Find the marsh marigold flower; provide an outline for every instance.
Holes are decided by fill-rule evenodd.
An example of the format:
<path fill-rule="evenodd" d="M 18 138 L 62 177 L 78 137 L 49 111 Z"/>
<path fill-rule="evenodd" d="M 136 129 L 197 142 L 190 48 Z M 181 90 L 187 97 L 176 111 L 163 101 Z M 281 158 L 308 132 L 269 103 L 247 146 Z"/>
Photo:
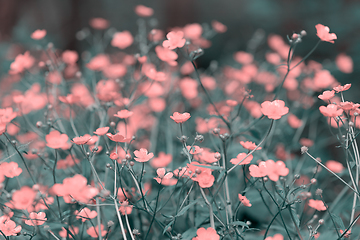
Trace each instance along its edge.
<path fill-rule="evenodd" d="M 271 102 L 269 101 L 264 101 L 261 105 L 261 112 L 270 119 L 274 119 L 275 120 L 279 119 L 284 115 L 285 115 L 289 112 L 289 108 L 287 107 L 285 107 L 285 102 L 281 100 L 275 100 Z"/>
<path fill-rule="evenodd" d="M 335 33 L 329 33 L 330 31 L 329 27 L 325 26 L 321 24 L 317 24 L 315 27 L 317 31 L 317 35 L 320 39 L 322 41 L 331 42 L 329 43 L 334 43 L 334 40 L 338 39 Z"/>

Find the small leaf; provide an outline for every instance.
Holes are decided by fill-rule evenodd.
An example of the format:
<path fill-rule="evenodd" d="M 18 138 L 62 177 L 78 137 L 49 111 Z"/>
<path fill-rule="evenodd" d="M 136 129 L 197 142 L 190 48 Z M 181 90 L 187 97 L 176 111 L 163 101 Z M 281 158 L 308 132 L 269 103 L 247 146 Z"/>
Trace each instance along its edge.
<path fill-rule="evenodd" d="M 291 205 L 293 206 L 290 206 L 292 214 L 293 217 L 297 226 L 300 226 L 300 220 L 297 214 L 295 206 Z"/>
<path fill-rule="evenodd" d="M 345 227 L 343 222 L 341 218 L 338 216 L 334 214 L 331 214 L 331 216 L 336 224 L 342 229 L 346 229 L 346 227 Z"/>
<path fill-rule="evenodd" d="M 222 170 L 224 171 L 221 171 L 218 177 L 217 182 L 218 183 L 221 181 L 226 172 L 226 170 Z"/>
<path fill-rule="evenodd" d="M 195 165 L 194 163 L 194 166 L 205 168 L 208 168 L 214 170 L 219 170 L 219 171 L 223 169 L 222 167 L 218 166 L 204 165 Z"/>
<path fill-rule="evenodd" d="M 166 234 L 164 233 L 168 230 L 169 226 L 170 228 L 171 226 L 174 222 L 174 220 L 172 220 L 164 227 L 163 234 Z"/>
<path fill-rule="evenodd" d="M 240 226 L 249 228 L 249 227 L 245 222 L 239 221 L 233 221 L 235 222 L 231 222 L 230 225 L 235 226 Z"/>
<path fill-rule="evenodd" d="M 199 198 L 197 199 L 194 201 L 193 201 L 189 204 L 181 209 L 180 213 L 179 211 L 178 214 L 174 217 L 178 217 L 186 213 L 187 210 L 196 204 L 202 199 Z"/>

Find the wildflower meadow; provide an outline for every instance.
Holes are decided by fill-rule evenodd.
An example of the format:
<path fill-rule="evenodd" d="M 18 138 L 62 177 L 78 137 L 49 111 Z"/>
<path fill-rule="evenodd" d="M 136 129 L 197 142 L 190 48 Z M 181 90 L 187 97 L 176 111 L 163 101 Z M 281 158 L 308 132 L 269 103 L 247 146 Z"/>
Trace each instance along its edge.
<path fill-rule="evenodd" d="M 212 40 L 227 31 L 227 26 L 216 19 L 203 23 L 189 23 L 169 29 L 157 29 L 153 21 L 156 10 L 144 5 L 138 5 L 128 13 L 137 17 L 136 31 L 114 29 L 106 18 L 97 17 L 89 19 L 87 28 L 78 30 L 75 37 L 84 48 L 82 52 L 57 47 L 47 29 L 33 29 L 27 44 L 8 53 L 6 71 L 0 74 L 0 239 L 13 240 L 71 239 L 78 240 L 157 240 L 161 239 L 180 240 L 261 240 L 321 240 L 360 239 L 360 193 L 359 186 L 360 156 L 358 142 L 360 104 L 350 101 L 347 93 L 353 90 L 351 82 L 343 83 L 333 75 L 345 76 L 353 71 L 353 59 L 344 52 L 325 62 L 312 58 L 320 46 L 332 52 L 341 36 L 320 21 L 308 29 L 297 29 L 284 36 L 266 32 L 257 46 L 261 51 L 234 51 L 227 60 L 213 59 L 207 68 L 199 66 L 199 61 L 207 50 L 213 48 Z M 311 48 L 304 44 L 310 36 L 318 40 Z"/>

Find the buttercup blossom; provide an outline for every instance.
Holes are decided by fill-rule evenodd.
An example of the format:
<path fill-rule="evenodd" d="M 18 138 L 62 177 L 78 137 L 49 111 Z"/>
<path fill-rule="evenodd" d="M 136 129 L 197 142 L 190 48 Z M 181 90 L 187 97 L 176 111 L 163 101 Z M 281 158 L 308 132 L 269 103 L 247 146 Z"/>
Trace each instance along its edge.
<path fill-rule="evenodd" d="M 244 196 L 240 194 L 238 194 L 238 197 L 242 204 L 247 207 L 251 207 L 252 205 L 250 202 L 246 197 L 247 196 Z"/>
<path fill-rule="evenodd" d="M 271 102 L 270 101 L 266 101 L 261 104 L 261 112 L 270 119 L 274 119 L 275 120 L 279 119 L 284 115 L 285 115 L 289 112 L 289 108 L 287 107 L 285 107 L 285 102 L 281 100 L 275 100 Z"/>
<path fill-rule="evenodd" d="M 245 165 L 250 163 L 253 158 L 253 155 L 252 154 L 247 157 L 246 158 L 247 154 L 245 153 L 239 153 L 236 158 L 232 158 L 230 161 L 231 163 L 235 165 L 239 163 L 241 160 L 242 162 L 238 165 Z"/>
<path fill-rule="evenodd" d="M 41 30 L 39 29 L 35 31 L 31 34 L 31 38 L 35 40 L 39 40 L 45 37 L 47 32 L 46 30 Z"/>
<path fill-rule="evenodd" d="M 113 115 L 115 116 L 122 119 L 126 119 L 132 116 L 133 114 L 133 112 L 126 109 L 122 109 L 124 110 L 119 111 L 115 114 Z"/>
<path fill-rule="evenodd" d="M 47 221 L 46 214 L 43 212 L 35 213 L 37 212 L 31 212 L 29 215 L 29 219 L 27 220 L 25 220 L 25 224 L 30 225 L 28 226 L 42 225 Z"/>
<path fill-rule="evenodd" d="M 87 143 L 89 140 L 90 142 L 91 136 L 87 134 L 87 135 L 82 136 L 73 138 L 72 141 L 73 142 L 78 145 L 83 145 Z"/>
<path fill-rule="evenodd" d="M 319 94 L 318 98 L 324 101 L 328 101 L 334 97 L 335 96 L 335 92 L 334 90 L 328 91 L 329 90 L 325 91 L 320 95 Z"/>
<path fill-rule="evenodd" d="M 317 31 L 317 36 L 323 41 L 329 42 L 333 44 L 335 39 L 336 41 L 337 37 L 335 33 L 329 33 L 330 31 L 329 27 L 325 26 L 321 24 L 317 24 L 315 27 Z"/>
<path fill-rule="evenodd" d="M 250 141 L 247 141 L 243 142 L 245 141 L 240 141 L 240 144 L 246 149 L 251 151 L 255 149 L 257 146 L 256 144 Z M 259 147 L 255 150 L 260 150 L 263 148 Z"/>
<path fill-rule="evenodd" d="M 326 209 L 325 205 L 324 205 L 323 201 L 319 200 L 310 199 L 308 203 L 309 207 L 313 208 L 319 211 L 325 211 Z"/>
<path fill-rule="evenodd" d="M 104 135 L 108 132 L 109 128 L 110 127 L 101 127 L 103 128 L 99 128 L 93 133 L 99 136 L 103 136 Z"/>
<path fill-rule="evenodd" d="M 174 115 L 169 117 L 177 123 L 183 123 L 185 122 L 191 117 L 189 113 L 185 112 L 185 113 L 174 112 L 173 114 Z"/>
<path fill-rule="evenodd" d="M 339 108 L 338 110 L 338 106 L 334 104 L 330 104 L 325 107 L 326 106 L 320 106 L 319 109 L 322 114 L 326 117 L 335 117 L 339 116 L 343 113 L 343 109 Z"/>
<path fill-rule="evenodd" d="M 150 160 L 150 159 L 154 157 L 154 154 L 152 153 L 148 153 L 147 149 L 142 148 L 139 150 L 135 150 L 134 153 L 135 157 L 134 159 L 138 162 L 146 162 Z"/>
<path fill-rule="evenodd" d="M 130 32 L 128 31 L 122 31 L 124 32 L 119 32 L 115 33 L 111 42 L 111 45 L 115 47 L 117 47 L 121 49 L 124 49 L 128 47 L 133 43 L 134 39 Z"/>
<path fill-rule="evenodd" d="M 77 210 L 73 213 L 75 214 L 77 219 L 81 219 L 83 221 L 81 222 L 86 222 L 84 221 L 95 218 L 97 216 L 97 212 L 94 210 L 92 211 L 86 207 L 82 209 L 79 211 Z"/>
<path fill-rule="evenodd" d="M 284 239 L 283 235 L 279 234 L 275 234 L 275 235 L 271 237 L 272 236 L 270 236 L 264 239 L 267 240 L 284 240 Z"/>
<path fill-rule="evenodd" d="M 70 147 L 67 141 L 68 141 L 68 137 L 66 134 L 62 134 L 58 131 L 56 130 L 54 130 L 45 136 L 46 142 L 46 146 L 47 146 L 54 149 L 67 149 Z"/>
<path fill-rule="evenodd" d="M 168 40 L 165 40 L 162 45 L 163 45 L 164 48 L 167 48 L 172 50 L 178 48 L 182 48 L 185 44 L 186 40 L 184 37 L 184 32 L 180 31 L 170 31 L 166 36 Z"/>
<path fill-rule="evenodd" d="M 20 226 L 16 226 L 16 223 L 8 218 L 7 216 L 1 216 L 0 219 L 0 229 L 5 236 L 16 236 L 21 231 L 22 227 Z"/>
<path fill-rule="evenodd" d="M 350 84 L 346 84 L 343 86 L 339 85 L 333 88 L 337 93 L 342 92 L 348 90 L 351 86 L 351 82 Z"/>
<path fill-rule="evenodd" d="M 196 233 L 197 233 L 197 236 L 191 239 L 194 240 L 220 240 L 220 236 L 217 234 L 216 230 L 210 227 L 206 229 L 204 228 L 199 228 Z"/>
<path fill-rule="evenodd" d="M 143 17 L 149 17 L 153 15 L 154 11 L 152 8 L 144 6 L 145 5 L 137 5 L 135 8 L 135 12 L 138 16 Z"/>
<path fill-rule="evenodd" d="M 117 133 L 114 135 L 110 134 L 112 133 L 107 133 L 106 136 L 108 136 L 109 139 L 116 142 L 127 142 L 128 140 L 128 139 L 124 137 L 124 136 L 119 133 Z"/>

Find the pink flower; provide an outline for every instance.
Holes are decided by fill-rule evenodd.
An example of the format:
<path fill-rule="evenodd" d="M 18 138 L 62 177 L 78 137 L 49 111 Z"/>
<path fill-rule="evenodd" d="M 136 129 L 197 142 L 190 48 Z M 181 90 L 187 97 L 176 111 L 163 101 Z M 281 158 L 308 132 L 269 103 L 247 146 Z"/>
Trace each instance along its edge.
<path fill-rule="evenodd" d="M 91 136 L 88 134 L 86 134 L 86 135 L 78 137 L 73 138 L 72 141 L 73 142 L 78 145 L 83 145 L 87 143 L 89 140 L 90 142 Z"/>
<path fill-rule="evenodd" d="M 72 239 L 72 237 L 64 227 L 61 228 L 63 229 L 59 232 L 59 236 L 66 239 L 68 235 L 70 239 L 71 237 Z M 78 227 L 70 226 L 72 227 L 68 228 L 70 232 L 74 235 L 77 235 L 79 233 L 79 229 Z"/>
<path fill-rule="evenodd" d="M 132 116 L 133 114 L 133 112 L 126 109 L 123 109 L 123 110 L 116 112 L 118 113 L 113 115 L 115 116 L 122 119 L 126 119 Z"/>
<path fill-rule="evenodd" d="M 159 152 L 158 157 L 154 158 L 150 163 L 151 166 L 156 169 L 157 168 L 165 167 L 169 164 L 171 163 L 173 158 L 171 154 L 166 154 L 163 152 Z"/>
<path fill-rule="evenodd" d="M 247 207 L 251 207 L 252 205 L 248 199 L 246 198 L 247 197 L 240 194 L 238 194 L 239 199 L 243 205 Z"/>
<path fill-rule="evenodd" d="M 351 82 L 350 84 L 346 84 L 343 86 L 339 85 L 333 88 L 337 93 L 342 92 L 348 90 L 351 86 Z"/>
<path fill-rule="evenodd" d="M 172 50 L 177 48 L 181 48 L 185 45 L 186 39 L 184 39 L 184 32 L 180 31 L 170 31 L 166 36 L 168 40 L 165 40 L 162 45 L 163 45 L 164 48 L 167 48 Z"/>
<path fill-rule="evenodd" d="M 139 149 L 141 150 L 136 150 L 135 149 L 134 154 L 136 157 L 134 159 L 139 162 L 146 162 L 150 160 L 150 159 L 154 157 L 154 154 L 152 153 L 148 153 L 147 149 L 143 148 Z"/>
<path fill-rule="evenodd" d="M 110 134 L 112 133 L 107 133 L 106 136 L 108 136 L 109 139 L 115 142 L 127 142 L 128 140 L 128 139 L 124 137 L 124 136 L 119 133 L 117 133 L 114 135 Z"/>
<path fill-rule="evenodd" d="M 129 205 L 128 201 L 123 201 L 123 202 L 119 204 L 121 205 L 118 210 L 120 211 L 122 215 L 127 215 L 131 214 L 133 206 L 134 205 Z"/>
<path fill-rule="evenodd" d="M 292 114 L 291 113 L 288 117 L 288 119 L 287 119 L 289 124 L 291 127 L 296 129 L 302 126 L 303 122 L 303 121 L 298 118 L 297 117 L 296 115 Z"/>
<path fill-rule="evenodd" d="M 240 52 L 236 52 L 233 57 L 235 61 L 244 65 L 252 63 L 254 58 L 252 54 L 242 51 L 238 51 Z"/>
<path fill-rule="evenodd" d="M 44 30 L 37 29 L 39 30 L 34 31 L 31 35 L 31 38 L 35 40 L 39 40 L 45 37 L 47 33 L 47 31 L 43 29 Z"/>
<path fill-rule="evenodd" d="M 337 37 L 335 33 L 329 33 L 330 31 L 329 27 L 325 26 L 321 24 L 317 24 L 315 27 L 317 31 L 317 35 L 321 40 L 322 41 L 326 41 L 332 43 L 334 43 L 334 40 L 338 38 Z"/>
<path fill-rule="evenodd" d="M 175 61 L 178 57 L 178 54 L 175 52 L 167 48 L 165 48 L 161 46 L 157 46 L 156 48 L 155 46 L 155 51 L 157 55 L 158 58 L 163 61 L 168 63 L 171 66 L 177 66 L 178 63 Z"/>
<path fill-rule="evenodd" d="M 271 159 L 266 161 L 266 166 L 267 170 L 266 171 L 268 176 L 270 180 L 274 181 L 278 181 L 279 177 L 288 175 L 289 171 L 289 169 L 288 169 L 283 161 L 279 161 L 275 162 Z"/>
<path fill-rule="evenodd" d="M 97 212 L 95 211 L 96 210 L 92 211 L 86 207 L 82 209 L 81 210 L 81 211 L 76 210 L 74 213 L 75 214 L 77 219 L 81 219 L 83 223 L 84 222 L 87 220 L 95 218 L 97 216 Z"/>
<path fill-rule="evenodd" d="M 325 211 L 326 209 L 325 205 L 324 205 L 323 201 L 319 200 L 310 199 L 308 203 L 309 207 L 313 208 L 319 211 Z"/>
<path fill-rule="evenodd" d="M 8 218 L 7 216 L 1 216 L 0 219 L 0 229 L 5 236 L 15 236 L 19 234 L 22 228 L 21 226 L 16 226 L 16 223 Z"/>
<path fill-rule="evenodd" d="M 32 212 L 29 214 L 29 218 L 31 219 L 25 220 L 25 224 L 30 225 L 28 226 L 42 225 L 47 221 L 46 214 L 43 212 L 35 213 L 37 212 Z"/>
<path fill-rule="evenodd" d="M 326 162 L 325 166 L 332 171 L 336 173 L 341 173 L 343 171 L 344 167 L 341 163 L 338 162 L 333 160 L 330 160 Z"/>
<path fill-rule="evenodd" d="M 90 26 L 95 29 L 100 30 L 101 30 L 105 29 L 109 27 L 110 23 L 109 21 L 103 18 L 92 18 L 89 22 Z"/>
<path fill-rule="evenodd" d="M 194 240 L 220 240 L 220 236 L 217 234 L 216 230 L 210 227 L 206 229 L 204 228 L 199 228 L 197 231 L 197 236 L 191 239 Z"/>
<path fill-rule="evenodd" d="M 128 47 L 132 44 L 134 40 L 133 37 L 129 31 L 122 31 L 124 32 L 119 32 L 115 33 L 111 42 L 111 45 L 115 47 L 117 47 L 121 49 L 124 49 Z"/>
<path fill-rule="evenodd" d="M 326 117 L 335 117 L 339 116 L 343 113 L 343 109 L 338 109 L 338 106 L 334 104 L 330 104 L 325 107 L 326 106 L 320 106 L 319 109 L 322 114 Z"/>
<path fill-rule="evenodd" d="M 145 5 L 137 5 L 135 8 L 135 12 L 138 16 L 143 17 L 149 17 L 153 15 L 154 11 L 152 8 L 144 6 Z"/>
<path fill-rule="evenodd" d="M 287 107 L 285 107 L 285 102 L 281 100 L 275 100 L 271 102 L 269 101 L 264 101 L 261 105 L 261 112 L 265 115 L 270 119 L 272 119 L 276 120 L 281 118 L 281 117 L 289 112 L 289 108 Z"/>
<path fill-rule="evenodd" d="M 47 146 L 54 149 L 60 149 L 58 148 L 64 149 L 68 149 L 70 146 L 67 141 L 68 141 L 68 137 L 66 134 L 62 134 L 58 131 L 56 130 L 54 130 L 45 136 L 46 142 L 46 146 Z"/>
<path fill-rule="evenodd" d="M 254 150 L 257 146 L 256 144 L 250 141 L 245 141 L 247 142 L 241 141 L 240 142 L 240 143 L 243 147 L 244 148 L 248 150 Z M 258 146 L 257 150 L 261 150 L 263 148 L 259 147 Z"/>
<path fill-rule="evenodd" d="M 341 53 L 336 57 L 335 62 L 339 70 L 344 73 L 352 73 L 353 71 L 353 61 L 351 57 L 346 55 L 347 54 Z"/>
<path fill-rule="evenodd" d="M 283 235 L 279 234 L 275 234 L 275 235 L 271 237 L 272 236 L 270 236 L 264 239 L 267 240 L 284 240 L 284 239 Z"/>
<path fill-rule="evenodd" d="M 324 91 L 320 96 L 319 94 L 318 98 L 324 101 L 328 101 L 329 100 L 335 96 L 335 91 L 333 90 L 329 91 Z"/>
<path fill-rule="evenodd" d="M 215 20 L 214 19 L 211 23 L 213 29 L 218 33 L 223 33 L 227 31 L 227 27 L 223 24 L 222 23 Z"/>
<path fill-rule="evenodd" d="M 191 117 L 189 113 L 185 112 L 185 113 L 174 112 L 173 114 L 174 115 L 169 117 L 177 123 L 183 123 L 185 122 Z"/>
<path fill-rule="evenodd" d="M 12 177 L 18 176 L 22 173 L 22 169 L 20 168 L 16 162 L 12 162 L 6 163 L 8 162 L 4 162 L 0 164 L 1 170 L 2 168 L 2 172 L 6 177 L 10 178 L 14 178 Z"/>
<path fill-rule="evenodd" d="M 210 188 L 213 184 L 215 180 L 215 177 L 210 173 L 212 172 L 202 171 L 201 173 L 196 176 L 193 180 L 197 181 L 200 187 L 203 188 Z"/>
<path fill-rule="evenodd" d="M 109 127 L 101 127 L 103 128 L 99 128 L 93 133 L 99 136 L 105 135 L 108 131 L 109 129 Z"/>
<path fill-rule="evenodd" d="M 93 226 L 89 228 L 86 231 L 88 234 L 89 235 L 93 238 L 98 238 L 98 236 L 99 226 Z M 104 230 L 104 227 L 102 223 L 100 226 L 100 231 L 102 236 L 105 236 L 107 232 L 108 231 Z"/>
<path fill-rule="evenodd" d="M 173 178 L 173 173 L 169 172 L 167 174 L 165 168 L 158 168 L 156 172 L 157 172 L 158 177 L 153 178 L 160 184 L 167 186 L 171 186 L 176 184 L 177 183 L 177 179 Z"/>
<path fill-rule="evenodd" d="M 242 162 L 238 165 L 245 165 L 250 163 L 253 158 L 253 155 L 249 155 L 247 158 L 246 155 L 248 154 L 244 153 L 239 153 L 236 158 L 231 159 L 230 162 L 235 165 L 239 163 L 241 160 Z"/>
<path fill-rule="evenodd" d="M 62 58 L 63 62 L 69 65 L 75 65 L 76 61 L 77 63 L 78 57 L 78 53 L 75 51 L 67 50 L 62 53 Z"/>
<path fill-rule="evenodd" d="M 267 171 L 267 169 L 266 162 L 262 161 L 257 165 L 259 166 L 255 165 L 251 165 L 249 168 L 250 174 L 252 177 L 265 177 L 267 174 L 268 169 Z"/>

